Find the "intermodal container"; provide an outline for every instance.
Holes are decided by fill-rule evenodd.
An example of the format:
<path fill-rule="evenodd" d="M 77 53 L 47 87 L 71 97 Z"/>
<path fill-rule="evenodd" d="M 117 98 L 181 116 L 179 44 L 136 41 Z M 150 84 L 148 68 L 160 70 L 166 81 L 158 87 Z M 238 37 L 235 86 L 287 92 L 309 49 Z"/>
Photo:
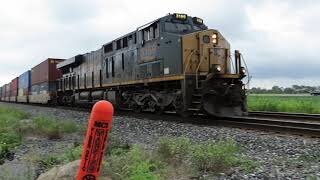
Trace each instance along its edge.
<path fill-rule="evenodd" d="M 6 96 L 6 85 L 3 85 L 2 88 L 2 96 L 1 94 L 2 99 L 0 100 L 4 101 Z"/>
<path fill-rule="evenodd" d="M 8 83 L 7 85 L 6 83 L 6 86 L 5 90 L 6 88 L 5 93 L 5 101 L 9 101 L 10 95 L 10 84 L 12 83 Z"/>
<path fill-rule="evenodd" d="M 6 84 L 2 86 L 2 93 L 1 98 L 2 96 L 2 102 L 6 96 Z"/>
<path fill-rule="evenodd" d="M 31 73 L 31 85 L 39 84 L 45 82 L 49 82 L 56 81 L 57 79 L 62 77 L 62 72 L 56 67 L 58 63 L 59 63 L 65 60 L 64 59 L 60 59 L 48 58 L 48 59 L 44 61 L 36 66 L 32 68 Z"/>
<path fill-rule="evenodd" d="M 31 85 L 31 71 L 29 71 L 31 70 L 27 71 L 19 76 L 19 85 L 18 96 L 25 96 L 29 94 L 29 92 Z"/>
<path fill-rule="evenodd" d="M 18 87 L 19 77 L 17 77 L 11 81 L 10 86 L 10 96 L 17 96 L 18 94 Z"/>
<path fill-rule="evenodd" d="M 1 88 L 1 94 L 0 92 L 1 101 L 5 100 L 4 99 L 5 91 L 5 86 L 4 84 Z"/>

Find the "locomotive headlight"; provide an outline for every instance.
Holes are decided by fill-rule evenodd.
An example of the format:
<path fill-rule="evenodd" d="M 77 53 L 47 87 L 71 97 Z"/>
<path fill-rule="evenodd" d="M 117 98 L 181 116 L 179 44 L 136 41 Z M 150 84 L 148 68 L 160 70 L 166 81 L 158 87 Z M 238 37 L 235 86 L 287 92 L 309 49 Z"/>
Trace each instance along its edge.
<path fill-rule="evenodd" d="M 243 67 L 240 68 L 240 73 L 243 74 L 247 73 L 246 72 L 246 69 Z"/>
<path fill-rule="evenodd" d="M 212 42 L 213 44 L 217 44 L 218 40 L 217 37 L 218 37 L 216 33 L 215 32 L 212 36 Z"/>
<path fill-rule="evenodd" d="M 221 72 L 222 69 L 220 65 L 215 65 L 214 68 L 215 72 Z"/>

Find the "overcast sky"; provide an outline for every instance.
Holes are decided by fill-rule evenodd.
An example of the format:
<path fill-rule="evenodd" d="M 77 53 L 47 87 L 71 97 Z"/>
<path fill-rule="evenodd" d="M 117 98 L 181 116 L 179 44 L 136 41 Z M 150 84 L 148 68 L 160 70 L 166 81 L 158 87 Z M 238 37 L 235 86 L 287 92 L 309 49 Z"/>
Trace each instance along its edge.
<path fill-rule="evenodd" d="M 218 29 L 229 41 L 233 49 L 239 49 L 243 54 L 248 65 L 250 74 L 252 77 L 251 86 L 269 87 L 273 85 L 288 86 L 293 84 L 320 85 L 320 26 L 319 22 L 320 16 L 320 1 L 296 0 L 245 1 L 206 0 L 197 1 L 181 0 L 142 1 L 122 0 L 9 0 L 3 0 L 0 7 L 0 85 L 7 83 L 27 70 L 49 57 L 64 58 L 69 58 L 77 54 L 97 49 L 107 42 L 135 29 L 139 26 L 169 13 L 179 12 L 203 18 L 209 28 Z"/>

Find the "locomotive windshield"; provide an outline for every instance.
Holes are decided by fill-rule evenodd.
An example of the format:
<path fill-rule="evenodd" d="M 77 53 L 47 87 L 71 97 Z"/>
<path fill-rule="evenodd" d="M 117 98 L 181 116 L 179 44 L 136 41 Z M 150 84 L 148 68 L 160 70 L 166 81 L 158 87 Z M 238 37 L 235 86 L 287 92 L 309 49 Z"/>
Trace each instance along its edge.
<path fill-rule="evenodd" d="M 187 33 L 192 31 L 193 30 L 191 25 L 189 24 L 175 23 L 169 22 L 165 22 L 165 30 L 166 32 L 177 33 Z"/>
<path fill-rule="evenodd" d="M 198 18 L 190 18 L 183 20 L 171 19 L 164 22 L 164 31 L 166 32 L 180 34 L 185 34 L 203 30 L 207 29 L 207 28 L 203 23 L 202 19 Z"/>

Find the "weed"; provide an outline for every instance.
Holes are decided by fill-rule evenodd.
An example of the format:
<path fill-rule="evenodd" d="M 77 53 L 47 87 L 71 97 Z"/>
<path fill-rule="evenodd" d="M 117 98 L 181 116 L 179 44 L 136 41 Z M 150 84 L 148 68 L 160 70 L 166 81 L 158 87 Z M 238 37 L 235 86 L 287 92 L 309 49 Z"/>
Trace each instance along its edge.
<path fill-rule="evenodd" d="M 248 158 L 248 157 L 243 156 L 239 156 L 236 160 L 235 164 L 239 166 L 243 171 L 244 169 L 244 172 L 249 173 L 253 172 L 259 165 L 259 163 L 253 160 Z"/>
<path fill-rule="evenodd" d="M 47 156 L 43 158 L 36 159 L 36 160 L 41 166 L 42 167 L 46 169 L 49 169 L 57 165 L 59 165 L 63 163 L 63 160 L 61 158 L 60 159 L 58 155 L 51 155 Z"/>
<path fill-rule="evenodd" d="M 310 175 L 305 179 L 310 180 L 319 180 L 320 178 L 319 176 L 315 175 Z"/>

